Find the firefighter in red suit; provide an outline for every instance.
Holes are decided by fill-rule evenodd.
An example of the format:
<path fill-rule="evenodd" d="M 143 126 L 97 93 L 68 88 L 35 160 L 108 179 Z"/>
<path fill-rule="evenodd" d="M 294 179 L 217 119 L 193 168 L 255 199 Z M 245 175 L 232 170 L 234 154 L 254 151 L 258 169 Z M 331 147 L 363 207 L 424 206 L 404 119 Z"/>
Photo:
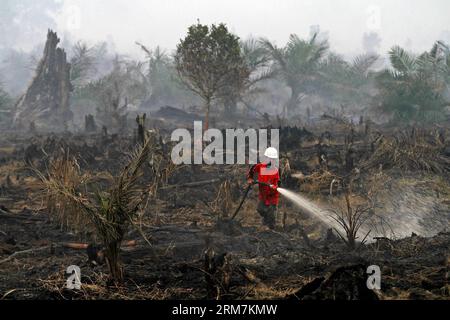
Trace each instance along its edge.
<path fill-rule="evenodd" d="M 278 151 L 274 148 L 268 148 L 264 155 L 266 159 L 261 163 L 254 165 L 250 170 L 247 177 L 249 185 L 255 182 L 259 182 L 259 203 L 257 209 L 258 213 L 262 216 L 264 224 L 274 230 L 276 223 L 277 212 L 279 201 L 279 194 L 277 190 L 280 183 L 280 177 L 278 167 Z"/>

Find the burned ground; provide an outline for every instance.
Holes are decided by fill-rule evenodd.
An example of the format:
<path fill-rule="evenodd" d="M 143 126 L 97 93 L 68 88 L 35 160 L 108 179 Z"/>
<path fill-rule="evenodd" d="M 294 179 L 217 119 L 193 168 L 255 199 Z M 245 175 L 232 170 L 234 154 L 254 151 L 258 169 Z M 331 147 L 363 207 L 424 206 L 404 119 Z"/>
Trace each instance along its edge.
<path fill-rule="evenodd" d="M 49 212 L 35 169 L 45 172 L 53 160 L 68 153 L 77 159 L 81 171 L 99 174 L 99 185 L 109 185 L 107 175 L 119 172 L 136 141 L 134 137 L 103 135 L 76 136 L 71 135 L 20 137 L 12 134 L 2 138 L 0 149 L 0 298 L 9 299 L 194 299 L 210 298 L 233 299 L 449 299 L 448 273 L 450 240 L 449 226 L 448 142 L 428 130 L 421 133 L 409 131 L 408 141 L 390 128 L 368 135 L 363 126 L 350 130 L 336 126 L 333 133 L 318 127 L 303 129 L 295 128 L 283 129 L 283 174 L 286 188 L 306 195 L 324 207 L 330 198 L 339 198 L 350 184 L 356 194 L 367 194 L 369 187 L 382 182 L 374 213 L 384 223 L 368 227 L 372 232 L 367 243 L 358 245 L 355 250 L 349 250 L 340 237 L 327 226 L 283 200 L 279 212 L 277 230 L 270 230 L 263 226 L 256 210 L 256 190 L 251 191 L 249 198 L 234 221 L 229 221 L 243 194 L 247 166 L 189 166 L 171 167 L 167 157 L 171 147 L 161 138 L 144 173 L 144 181 L 155 181 L 148 200 L 139 213 L 136 224 L 127 235 L 121 249 L 126 281 L 120 286 L 109 284 L 106 268 L 99 257 L 78 244 L 99 244 L 95 234 L 88 230 L 79 232 L 55 219 Z M 382 290 L 376 293 L 367 292 L 365 270 L 372 265 L 380 266 L 382 273 Z M 78 292 L 65 289 L 67 276 L 64 271 L 73 264 L 81 267 L 83 287 Z M 382 155 L 382 151 L 391 152 L 397 142 L 406 145 L 412 138 L 420 147 L 416 159 L 412 147 L 409 154 L 391 158 Z M 425 155 L 431 149 L 434 155 Z"/>

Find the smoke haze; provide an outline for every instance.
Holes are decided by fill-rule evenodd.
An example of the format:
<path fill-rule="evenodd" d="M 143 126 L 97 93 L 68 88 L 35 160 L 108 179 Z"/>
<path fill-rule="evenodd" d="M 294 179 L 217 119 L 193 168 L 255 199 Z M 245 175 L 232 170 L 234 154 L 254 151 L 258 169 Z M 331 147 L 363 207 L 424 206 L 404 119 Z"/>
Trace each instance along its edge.
<path fill-rule="evenodd" d="M 231 30 L 244 38 L 251 35 L 266 37 L 283 46 L 292 32 L 304 37 L 309 35 L 311 27 L 319 25 L 321 30 L 329 33 L 331 46 L 341 54 L 352 55 L 368 49 L 367 44 L 371 39 L 375 41 L 375 49 L 383 54 L 396 43 L 414 51 L 423 51 L 428 49 L 436 39 L 450 40 L 450 24 L 447 13 L 450 12 L 450 2 L 443 0 L 422 1 L 418 0 L 328 0 L 306 1 L 288 0 L 279 1 L 269 0 L 226 1 L 196 0 L 189 1 L 179 0 L 135 0 L 131 2 L 122 0 L 42 0 L 38 1 L 20 0 L 4 0 L 0 5 L 2 11 L 11 21 L 0 22 L 0 27 L 8 41 L 2 45 L 28 50 L 43 41 L 48 27 L 54 27 L 61 36 L 89 40 L 93 42 L 109 40 L 116 44 L 119 51 L 131 54 L 142 54 L 134 44 L 135 40 L 145 43 L 152 47 L 159 45 L 172 51 L 189 26 L 199 20 L 206 24 L 222 22 L 227 23 Z"/>

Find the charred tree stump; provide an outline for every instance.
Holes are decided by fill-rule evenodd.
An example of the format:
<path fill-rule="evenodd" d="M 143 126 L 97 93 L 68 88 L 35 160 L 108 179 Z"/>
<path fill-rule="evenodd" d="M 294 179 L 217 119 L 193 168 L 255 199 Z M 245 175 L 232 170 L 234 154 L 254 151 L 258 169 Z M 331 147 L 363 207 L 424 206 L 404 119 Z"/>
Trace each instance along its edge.
<path fill-rule="evenodd" d="M 307 109 L 307 124 L 310 125 L 311 123 L 311 109 L 309 106 Z"/>
<path fill-rule="evenodd" d="M 146 124 L 145 126 L 146 119 L 146 115 L 144 112 L 143 116 L 137 116 L 136 121 L 138 125 L 137 133 L 136 142 L 142 145 L 145 143 L 146 139 Z"/>
<path fill-rule="evenodd" d="M 70 80 L 70 73 L 71 67 L 67 60 L 66 54 L 64 50 L 57 47 L 60 41 L 55 32 L 49 30 L 44 52 L 36 70 L 36 74 L 26 92 L 17 103 L 14 118 L 14 123 L 16 127 L 23 128 L 28 128 L 33 121 L 39 130 L 52 131 L 63 131 L 67 130 L 68 122 L 72 119 L 73 115 L 70 110 L 69 103 L 70 94 L 72 87 Z"/>
<path fill-rule="evenodd" d="M 341 267 L 336 270 L 327 278 L 322 277 L 318 278 L 307 284 L 296 293 L 287 297 L 288 299 L 309 300 L 357 300 L 374 301 L 379 300 L 378 295 L 373 291 L 367 288 L 366 280 L 367 282 L 366 266 L 362 264 Z"/>
<path fill-rule="evenodd" d="M 365 124 L 365 135 L 366 137 L 370 135 L 371 133 L 371 121 L 368 119 L 366 119 Z"/>
<path fill-rule="evenodd" d="M 213 249 L 209 248 L 205 253 L 204 260 L 205 282 L 206 282 L 207 298 L 208 299 L 220 300 L 225 298 L 229 294 L 231 278 L 233 271 L 230 254 L 226 253 L 219 255 L 216 254 Z"/>
<path fill-rule="evenodd" d="M 349 146 L 346 152 L 345 157 L 345 167 L 348 172 L 349 172 L 354 168 L 355 158 L 355 152 L 352 146 Z"/>
<path fill-rule="evenodd" d="M 85 132 L 88 133 L 94 133 L 97 131 L 97 127 L 94 116 L 90 114 L 85 116 Z"/>

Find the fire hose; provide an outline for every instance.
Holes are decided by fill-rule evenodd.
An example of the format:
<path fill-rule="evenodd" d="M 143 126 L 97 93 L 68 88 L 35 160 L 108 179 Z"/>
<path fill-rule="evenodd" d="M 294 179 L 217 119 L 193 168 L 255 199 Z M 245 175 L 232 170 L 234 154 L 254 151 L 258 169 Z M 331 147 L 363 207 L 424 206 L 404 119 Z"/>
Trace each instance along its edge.
<path fill-rule="evenodd" d="M 254 182 L 248 185 L 245 191 L 241 201 L 234 214 L 231 219 L 232 222 L 236 217 L 240 211 L 247 198 L 250 191 L 254 185 L 258 184 L 267 186 L 273 189 L 276 189 L 274 186 L 267 183 L 260 182 L 258 181 L 254 181 Z"/>

